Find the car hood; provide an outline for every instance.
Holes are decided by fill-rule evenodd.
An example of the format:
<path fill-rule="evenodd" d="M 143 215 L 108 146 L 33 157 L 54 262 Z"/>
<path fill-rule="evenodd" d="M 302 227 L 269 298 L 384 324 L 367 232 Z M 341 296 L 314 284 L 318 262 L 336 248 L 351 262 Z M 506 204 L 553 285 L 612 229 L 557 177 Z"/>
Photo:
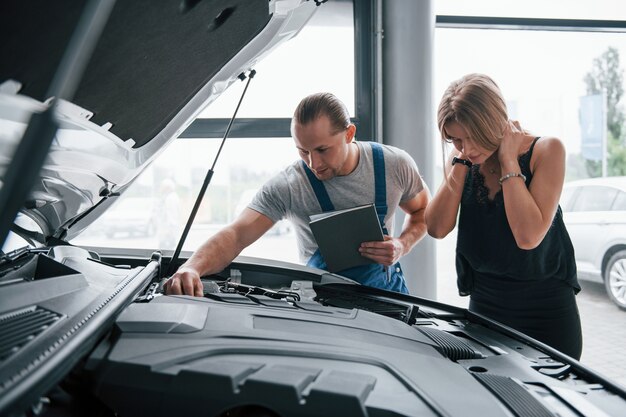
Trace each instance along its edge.
<path fill-rule="evenodd" d="M 21 416 L 31 409 L 41 411 L 40 416 L 363 416 L 484 416 L 626 416 L 626 391 L 585 366 L 551 348 L 473 312 L 426 299 L 360 285 L 344 277 L 313 268 L 276 261 L 239 257 L 220 273 L 202 278 L 203 297 L 163 295 L 160 271 L 166 268 L 160 253 L 153 253 L 149 260 L 124 257 L 108 257 L 76 246 L 62 245 L 50 249 L 16 253 L 0 264 L 0 415 Z"/>
<path fill-rule="evenodd" d="M 297 34 L 316 10 L 315 2 L 303 0 L 240 1 L 234 0 L 196 1 L 169 1 L 158 4 L 145 0 L 116 3 L 71 102 L 58 99 L 57 112 L 60 126 L 39 176 L 21 212 L 36 222 L 38 230 L 29 237 L 44 241 L 52 237 L 65 240 L 71 240 L 103 213 L 157 155 L 192 122 L 199 112 L 213 101 L 243 73 L 249 70 L 273 48 Z M 5 32 L 0 48 L 0 124 L 0 180 L 4 181 L 4 174 L 32 114 L 45 111 L 52 101 L 46 94 L 86 2 L 71 1 L 53 2 L 30 2 L 6 1 L 0 7 L 1 30 Z"/>

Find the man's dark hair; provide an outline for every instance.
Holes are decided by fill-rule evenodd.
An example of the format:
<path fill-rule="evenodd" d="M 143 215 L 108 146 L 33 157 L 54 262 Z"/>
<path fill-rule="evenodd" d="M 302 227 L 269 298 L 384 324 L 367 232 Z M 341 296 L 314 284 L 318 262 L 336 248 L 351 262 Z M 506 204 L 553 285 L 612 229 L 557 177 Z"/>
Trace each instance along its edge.
<path fill-rule="evenodd" d="M 305 125 L 316 120 L 322 115 L 326 115 L 329 119 L 334 131 L 337 132 L 347 129 L 351 122 L 348 110 L 344 103 L 331 93 L 316 93 L 308 96 L 301 100 L 294 113 L 293 122 L 301 125 Z"/>

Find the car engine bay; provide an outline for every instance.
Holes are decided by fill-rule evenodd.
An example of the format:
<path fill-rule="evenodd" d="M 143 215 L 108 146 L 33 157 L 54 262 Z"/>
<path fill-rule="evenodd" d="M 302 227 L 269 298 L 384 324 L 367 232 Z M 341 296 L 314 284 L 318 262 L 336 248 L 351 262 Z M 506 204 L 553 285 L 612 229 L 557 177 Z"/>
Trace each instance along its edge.
<path fill-rule="evenodd" d="M 577 415 L 571 408 L 618 416 L 626 407 L 626 401 L 620 389 L 572 360 L 509 329 L 462 309 L 411 296 L 364 287 L 337 275 L 292 264 L 241 257 L 218 275 L 203 278 L 205 297 L 169 296 L 162 293 L 164 258 L 156 251 L 149 260 L 101 258 L 94 252 L 71 246 L 6 254 L 0 265 L 0 410 L 7 415 L 77 416 L 194 415 L 224 416 L 241 415 L 353 415 L 366 416 L 401 415 L 528 415 Z"/>

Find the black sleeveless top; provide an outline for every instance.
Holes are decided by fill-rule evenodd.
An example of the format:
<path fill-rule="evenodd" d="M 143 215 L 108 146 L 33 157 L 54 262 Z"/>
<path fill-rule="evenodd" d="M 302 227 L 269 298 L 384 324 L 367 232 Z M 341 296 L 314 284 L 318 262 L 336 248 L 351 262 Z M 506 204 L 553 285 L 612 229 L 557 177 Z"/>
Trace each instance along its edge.
<path fill-rule="evenodd" d="M 573 246 L 564 224 L 559 205 L 551 226 L 543 240 L 536 248 L 529 250 L 520 249 L 516 243 L 506 217 L 502 190 L 498 191 L 493 200 L 489 200 L 489 192 L 484 182 L 485 178 L 479 171 L 479 165 L 473 165 L 469 170 L 465 180 L 460 209 L 456 255 L 457 283 L 460 295 L 465 296 L 471 294 L 475 282 L 484 278 L 488 281 L 501 280 L 508 282 L 515 281 L 519 284 L 526 282 L 553 279 L 564 281 L 577 292 L 581 290 L 577 280 Z M 533 177 L 530 168 L 530 161 L 535 143 L 540 138 L 535 138 L 528 152 L 518 158 L 522 173 L 526 176 L 526 187 L 530 185 Z"/>

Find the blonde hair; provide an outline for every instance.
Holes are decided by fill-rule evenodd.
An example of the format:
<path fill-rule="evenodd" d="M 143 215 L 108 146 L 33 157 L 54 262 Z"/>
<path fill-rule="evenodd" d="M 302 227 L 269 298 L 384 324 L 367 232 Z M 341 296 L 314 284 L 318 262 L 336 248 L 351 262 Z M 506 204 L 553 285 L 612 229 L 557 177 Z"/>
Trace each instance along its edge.
<path fill-rule="evenodd" d="M 450 137 L 446 132 L 445 127 L 448 123 L 457 122 L 465 128 L 471 140 L 484 149 L 490 151 L 496 150 L 501 142 L 505 129 L 508 123 L 508 114 L 506 104 L 498 86 L 488 75 L 473 73 L 465 76 L 451 83 L 444 93 L 438 108 L 437 117 L 438 126 L 442 140 L 449 141 Z"/>

